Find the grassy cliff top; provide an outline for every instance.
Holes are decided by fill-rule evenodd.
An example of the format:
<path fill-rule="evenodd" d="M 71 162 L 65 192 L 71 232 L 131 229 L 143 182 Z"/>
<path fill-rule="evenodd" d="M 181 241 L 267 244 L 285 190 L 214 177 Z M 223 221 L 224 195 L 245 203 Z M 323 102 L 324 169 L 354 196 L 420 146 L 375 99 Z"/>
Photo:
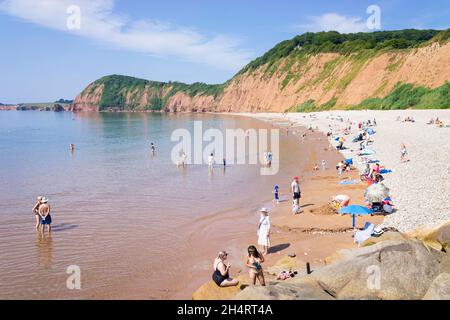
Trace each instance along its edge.
<path fill-rule="evenodd" d="M 297 36 L 292 39 L 281 42 L 262 56 L 252 61 L 237 74 L 240 74 L 254 70 L 263 65 L 273 63 L 280 59 L 287 57 L 292 53 L 297 50 L 306 54 L 333 53 L 348 54 L 370 49 L 375 51 L 417 48 L 431 41 L 437 41 L 442 42 L 447 41 L 450 37 L 450 29 L 441 31 L 437 30 L 423 30 L 408 29 L 396 31 L 382 31 L 366 33 L 341 34 L 335 31 L 311 33 L 307 33 Z"/>

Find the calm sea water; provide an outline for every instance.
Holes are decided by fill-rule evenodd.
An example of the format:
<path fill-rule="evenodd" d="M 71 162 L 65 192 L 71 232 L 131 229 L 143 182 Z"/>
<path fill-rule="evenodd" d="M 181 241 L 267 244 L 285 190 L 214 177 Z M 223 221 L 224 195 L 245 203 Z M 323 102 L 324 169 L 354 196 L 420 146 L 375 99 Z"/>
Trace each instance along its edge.
<path fill-rule="evenodd" d="M 269 128 L 268 124 L 250 119 L 230 116 L 205 114 L 197 115 L 182 114 L 174 115 L 123 113 L 80 114 L 43 112 L 28 112 L 0 111 L 0 200 L 3 208 L 0 213 L 0 298 L 164 298 L 181 289 L 198 274 L 209 272 L 212 259 L 218 250 L 234 248 L 240 236 L 255 229 L 256 208 L 271 200 L 271 191 L 275 183 L 287 188 L 294 168 L 300 169 L 301 154 L 294 138 L 281 140 L 281 153 L 292 155 L 281 159 L 281 172 L 275 176 L 260 176 L 259 167 L 254 165 L 230 165 L 225 170 L 220 166 L 210 172 L 206 165 L 192 165 L 183 170 L 177 168 L 169 159 L 174 143 L 169 140 L 172 131 L 179 128 L 192 130 L 194 120 L 203 120 L 203 128 Z M 53 213 L 53 234 L 43 237 L 34 231 L 35 218 L 31 210 L 38 195 L 49 197 Z M 72 265 L 80 266 L 82 274 L 82 290 L 68 290 L 66 286 L 66 268 Z M 150 142 L 156 142 L 157 150 L 155 157 L 150 151 Z M 69 143 L 76 144 L 74 154 L 69 151 Z"/>

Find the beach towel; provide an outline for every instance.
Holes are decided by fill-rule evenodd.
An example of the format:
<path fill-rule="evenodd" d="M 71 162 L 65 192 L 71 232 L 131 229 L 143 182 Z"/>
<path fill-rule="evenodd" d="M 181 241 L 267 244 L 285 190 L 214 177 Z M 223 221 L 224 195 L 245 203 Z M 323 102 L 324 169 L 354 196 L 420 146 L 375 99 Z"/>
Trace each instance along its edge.
<path fill-rule="evenodd" d="M 346 158 L 345 163 L 349 165 L 353 165 L 353 159 L 347 159 Z"/>
<path fill-rule="evenodd" d="M 370 149 L 365 149 L 361 151 L 359 155 L 371 155 L 375 154 L 375 151 L 374 151 Z"/>
<path fill-rule="evenodd" d="M 362 231 L 358 231 L 355 233 L 354 240 L 358 245 L 360 245 L 371 237 L 375 227 L 375 225 L 369 222 L 366 222 L 363 230 Z"/>
<path fill-rule="evenodd" d="M 341 185 L 352 185 L 357 184 L 360 182 L 356 180 L 343 180 L 338 183 Z"/>

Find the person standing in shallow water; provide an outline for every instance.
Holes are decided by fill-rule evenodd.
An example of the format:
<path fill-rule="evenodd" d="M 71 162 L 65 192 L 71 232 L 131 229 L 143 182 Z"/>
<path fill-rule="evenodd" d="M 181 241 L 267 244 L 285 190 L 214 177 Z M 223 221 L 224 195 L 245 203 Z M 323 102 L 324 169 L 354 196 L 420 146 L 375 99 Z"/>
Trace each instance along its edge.
<path fill-rule="evenodd" d="M 45 231 L 45 225 L 49 226 L 48 227 L 47 229 L 50 234 L 51 230 L 51 227 L 52 219 L 50 215 L 50 211 L 51 211 L 50 207 L 48 204 L 48 200 L 44 196 L 41 200 L 41 204 L 38 209 L 39 215 L 41 218 L 40 225 L 41 223 L 41 232 L 44 233 Z"/>
<path fill-rule="evenodd" d="M 42 196 L 38 196 L 40 197 L 37 197 L 37 202 L 33 208 L 32 210 L 35 216 L 36 220 L 36 224 L 35 226 L 36 230 L 39 230 L 41 219 L 40 215 L 39 214 L 39 208 L 42 203 L 41 202 L 41 201 L 43 197 Z"/>
<path fill-rule="evenodd" d="M 156 153 L 156 147 L 154 143 L 152 141 L 151 146 L 151 151 L 153 155 Z"/>

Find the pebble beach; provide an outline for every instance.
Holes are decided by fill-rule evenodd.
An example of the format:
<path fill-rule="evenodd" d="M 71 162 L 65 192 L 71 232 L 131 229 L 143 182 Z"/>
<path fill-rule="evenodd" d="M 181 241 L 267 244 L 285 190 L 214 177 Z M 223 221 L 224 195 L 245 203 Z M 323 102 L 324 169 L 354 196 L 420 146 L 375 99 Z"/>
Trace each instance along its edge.
<path fill-rule="evenodd" d="M 376 152 L 371 158 L 379 160 L 381 165 L 393 171 L 385 176 L 384 184 L 388 187 L 396 209 L 394 213 L 386 216 L 380 227 L 394 228 L 402 232 L 411 232 L 419 229 L 436 227 L 450 220 L 450 110 L 398 110 L 394 111 L 331 111 L 316 113 L 298 113 L 280 114 L 272 113 L 250 114 L 245 115 L 267 121 L 289 120 L 293 125 L 302 125 L 305 131 L 309 126 L 324 133 L 333 132 L 330 142 L 335 147 L 335 137 L 342 136 L 342 132 L 350 123 L 351 129 L 350 134 L 346 136 L 345 149 L 341 151 L 345 159 L 353 158 L 356 167 L 362 171 L 363 165 L 359 156 L 359 142 L 353 144 L 352 139 L 358 134 L 358 122 L 376 119 L 377 126 L 373 127 L 376 133 L 370 137 L 374 141 L 368 148 Z M 407 146 L 409 162 L 404 163 L 400 162 L 400 147 L 403 142 Z M 438 118 L 443 122 L 444 127 L 439 127 L 434 124 L 427 124 L 428 120 Z M 407 117 L 412 118 L 415 122 L 409 122 L 402 121 Z"/>

